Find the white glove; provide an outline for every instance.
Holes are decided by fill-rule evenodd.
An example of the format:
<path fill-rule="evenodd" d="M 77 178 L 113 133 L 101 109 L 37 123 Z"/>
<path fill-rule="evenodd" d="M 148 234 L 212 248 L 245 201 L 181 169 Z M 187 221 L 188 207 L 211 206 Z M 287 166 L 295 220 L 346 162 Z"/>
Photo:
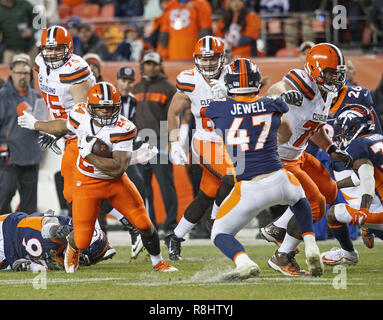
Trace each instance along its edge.
<path fill-rule="evenodd" d="M 171 143 L 170 158 L 171 162 L 176 165 L 184 165 L 188 163 L 188 159 L 182 146 L 180 142 L 178 141 L 176 141 Z"/>
<path fill-rule="evenodd" d="M 18 117 L 18 125 L 23 128 L 25 128 L 31 130 L 35 130 L 35 122 L 37 121 L 35 117 L 31 114 L 25 111 L 24 110 L 23 115 L 22 115 Z"/>
<path fill-rule="evenodd" d="M 224 82 L 216 79 L 213 79 L 209 81 L 212 86 L 212 88 L 211 88 L 214 95 L 214 98 L 223 98 L 228 96 L 228 91 L 226 86 Z"/>
<path fill-rule="evenodd" d="M 89 142 L 87 142 L 86 137 L 88 136 L 84 135 L 80 138 L 79 143 L 79 152 L 81 157 L 85 159 L 92 151 L 93 146 L 96 141 L 96 138 L 94 138 Z"/>
<path fill-rule="evenodd" d="M 153 148 L 149 148 L 149 144 L 147 143 L 143 143 L 140 148 L 132 152 L 131 158 L 129 164 L 130 165 L 141 164 L 145 164 L 158 154 L 158 149 L 154 146 Z"/>

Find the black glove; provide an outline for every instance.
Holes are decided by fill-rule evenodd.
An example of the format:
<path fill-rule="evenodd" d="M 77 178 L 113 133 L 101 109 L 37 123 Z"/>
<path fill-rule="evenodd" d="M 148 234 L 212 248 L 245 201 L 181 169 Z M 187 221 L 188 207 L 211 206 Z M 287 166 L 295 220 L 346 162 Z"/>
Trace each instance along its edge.
<path fill-rule="evenodd" d="M 72 226 L 66 225 L 60 225 L 56 226 L 52 226 L 50 230 L 50 236 L 63 242 L 66 242 L 66 239 L 68 235 L 72 232 L 73 228 Z"/>
<path fill-rule="evenodd" d="M 340 161 L 344 163 L 345 168 L 351 168 L 352 166 L 353 160 L 350 154 L 340 149 L 334 144 L 333 144 L 328 148 L 327 152 L 330 157 L 335 160 Z"/>
<path fill-rule="evenodd" d="M 0 164 L 4 165 L 8 163 L 9 157 L 9 151 L 7 146 L 4 146 L 0 147 Z"/>
<path fill-rule="evenodd" d="M 294 90 L 289 90 L 282 94 L 281 95 L 280 97 L 288 104 L 294 105 L 297 106 L 301 106 L 301 105 L 303 101 L 303 94 L 298 91 Z"/>
<path fill-rule="evenodd" d="M 60 148 L 57 144 L 57 141 L 62 137 L 57 137 L 53 135 L 51 135 L 47 133 L 40 132 L 40 134 L 38 138 L 38 142 L 42 150 L 47 150 L 45 149 L 50 148 L 54 152 L 59 155 L 63 154 Z"/>
<path fill-rule="evenodd" d="M 16 260 L 12 265 L 12 270 L 16 272 L 22 271 L 26 271 L 30 270 L 30 267 L 31 261 L 26 259 L 21 258 L 21 259 Z"/>

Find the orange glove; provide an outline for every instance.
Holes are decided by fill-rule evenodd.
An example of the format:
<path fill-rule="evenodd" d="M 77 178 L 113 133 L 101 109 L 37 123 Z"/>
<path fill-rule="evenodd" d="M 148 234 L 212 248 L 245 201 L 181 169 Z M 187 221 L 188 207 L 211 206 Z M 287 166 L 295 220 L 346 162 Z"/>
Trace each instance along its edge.
<path fill-rule="evenodd" d="M 368 217 L 368 212 L 366 208 L 361 208 L 352 218 L 352 220 L 348 223 L 351 225 L 364 225 Z"/>

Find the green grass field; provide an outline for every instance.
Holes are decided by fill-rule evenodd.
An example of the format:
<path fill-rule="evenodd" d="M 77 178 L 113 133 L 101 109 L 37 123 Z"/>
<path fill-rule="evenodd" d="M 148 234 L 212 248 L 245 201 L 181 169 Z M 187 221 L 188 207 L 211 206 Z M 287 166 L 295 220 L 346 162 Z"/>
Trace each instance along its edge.
<path fill-rule="evenodd" d="M 227 283 L 219 281 L 219 276 L 234 267 L 233 263 L 222 255 L 214 246 L 184 246 L 183 251 L 184 261 L 172 263 L 178 268 L 180 272 L 166 273 L 158 273 L 152 271 L 149 259 L 145 254 L 141 254 L 136 261 L 130 261 L 130 247 L 117 247 L 117 253 L 114 258 L 89 267 L 82 267 L 74 274 L 67 274 L 63 271 L 55 271 L 35 273 L 29 272 L 16 273 L 9 271 L 2 271 L 0 282 L 0 299 L 5 300 L 105 300 L 263 300 L 275 299 L 280 300 L 339 300 L 374 300 L 383 298 L 383 242 L 378 242 L 374 249 L 368 249 L 358 243 L 355 248 L 359 251 L 360 261 L 356 266 L 348 266 L 340 269 L 326 266 L 323 276 L 319 278 L 298 278 L 286 277 L 268 268 L 267 261 L 277 247 L 269 244 L 252 246 L 245 246 L 250 256 L 261 268 L 260 277 L 240 282 Z M 301 253 L 297 255 L 297 260 L 302 267 L 306 267 L 304 260 L 304 248 L 301 244 Z M 334 244 L 318 242 L 322 252 L 331 248 Z M 166 248 L 162 247 L 163 256 L 168 257 Z"/>

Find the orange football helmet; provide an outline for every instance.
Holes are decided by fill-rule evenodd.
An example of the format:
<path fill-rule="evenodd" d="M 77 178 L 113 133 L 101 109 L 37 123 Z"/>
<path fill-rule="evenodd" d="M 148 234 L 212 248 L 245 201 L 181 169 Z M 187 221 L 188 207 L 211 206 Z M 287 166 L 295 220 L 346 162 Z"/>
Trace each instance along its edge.
<path fill-rule="evenodd" d="M 327 92 L 337 92 L 344 86 L 346 69 L 345 61 L 343 53 L 335 45 L 328 43 L 320 43 L 311 48 L 308 52 L 306 58 L 305 70 L 312 76 L 320 88 Z"/>
<path fill-rule="evenodd" d="M 196 44 L 193 56 L 195 61 L 195 64 L 199 72 L 206 77 L 210 79 L 215 77 L 219 75 L 224 65 L 225 59 L 225 51 L 224 42 L 219 38 L 211 36 L 205 36 L 199 40 Z"/>
<path fill-rule="evenodd" d="M 111 84 L 107 82 L 100 82 L 97 83 L 89 89 L 87 97 L 87 109 L 92 118 L 96 121 L 102 126 L 111 125 L 115 123 L 118 119 L 120 113 L 121 107 L 121 98 L 119 93 L 117 89 Z"/>
<path fill-rule="evenodd" d="M 44 30 L 41 39 L 41 43 L 40 50 L 46 65 L 53 69 L 58 68 L 65 64 L 66 61 L 69 60 L 73 52 L 73 42 L 72 37 L 69 31 L 65 28 L 61 26 L 53 26 L 49 28 Z"/>

